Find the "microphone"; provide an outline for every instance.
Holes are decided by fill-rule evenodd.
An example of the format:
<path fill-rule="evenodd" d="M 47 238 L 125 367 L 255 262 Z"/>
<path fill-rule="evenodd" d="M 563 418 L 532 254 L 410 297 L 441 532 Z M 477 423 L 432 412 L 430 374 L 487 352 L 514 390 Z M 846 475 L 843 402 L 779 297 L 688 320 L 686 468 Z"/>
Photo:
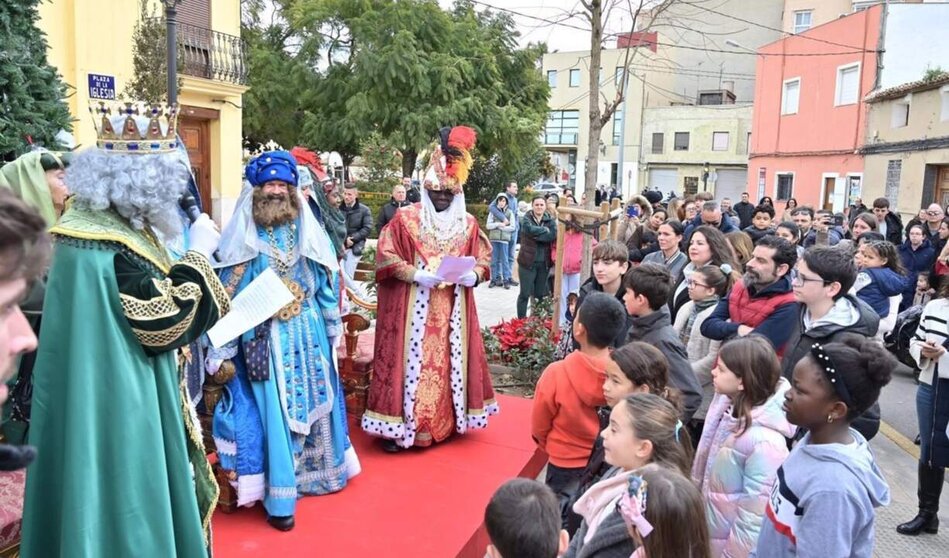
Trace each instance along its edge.
<path fill-rule="evenodd" d="M 179 207 L 185 212 L 191 223 L 193 223 L 201 216 L 201 211 L 195 198 L 190 192 L 186 192 L 179 198 Z"/>

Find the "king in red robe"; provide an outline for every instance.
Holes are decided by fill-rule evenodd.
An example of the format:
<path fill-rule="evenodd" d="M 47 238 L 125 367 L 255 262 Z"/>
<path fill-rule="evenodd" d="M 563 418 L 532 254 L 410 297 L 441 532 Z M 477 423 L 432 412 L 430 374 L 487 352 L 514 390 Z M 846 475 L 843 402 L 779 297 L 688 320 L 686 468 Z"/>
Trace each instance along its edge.
<path fill-rule="evenodd" d="M 489 416 L 498 412 L 489 374 L 472 288 L 490 276 L 491 245 L 475 218 L 466 212 L 462 188 L 471 159 L 467 151 L 474 145 L 474 132 L 468 128 L 443 129 L 441 146 L 436 149 L 424 181 L 421 202 L 400 209 L 381 232 L 377 249 L 376 277 L 378 305 L 373 372 L 366 411 L 361 421 L 364 431 L 386 439 L 386 450 L 395 451 L 413 446 L 427 446 L 446 439 L 454 432 L 463 434 L 470 428 L 486 428 Z M 445 256 L 473 256 L 475 268 L 452 285 L 435 274 Z"/>

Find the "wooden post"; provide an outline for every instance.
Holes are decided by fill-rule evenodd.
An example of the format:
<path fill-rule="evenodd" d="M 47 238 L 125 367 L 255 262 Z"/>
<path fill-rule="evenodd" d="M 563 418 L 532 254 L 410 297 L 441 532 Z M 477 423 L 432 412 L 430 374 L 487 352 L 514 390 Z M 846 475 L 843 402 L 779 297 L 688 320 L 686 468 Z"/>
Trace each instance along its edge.
<path fill-rule="evenodd" d="M 611 218 L 618 217 L 622 210 L 618 199 L 614 199 L 611 210 L 609 202 L 602 202 L 599 211 L 591 211 L 578 206 L 558 207 L 558 215 L 571 215 L 576 219 L 594 219 L 600 222 L 599 233 L 600 239 L 616 239 L 618 232 L 618 220 Z M 553 317 L 551 327 L 552 332 L 559 331 L 559 315 L 565 301 L 560 299 L 560 295 L 562 287 L 563 263 L 565 231 L 565 225 L 558 219 L 557 226 L 557 245 L 553 299 Z"/>
<path fill-rule="evenodd" d="M 563 277 L 563 258 L 565 251 L 565 224 L 558 219 L 557 225 L 556 253 L 554 287 L 554 292 L 550 294 L 553 297 L 551 331 L 555 334 L 559 329 L 559 316 L 561 312 L 562 306 L 565 302 L 560 299 Z M 566 214 L 566 211 L 560 210 L 559 214 Z"/>

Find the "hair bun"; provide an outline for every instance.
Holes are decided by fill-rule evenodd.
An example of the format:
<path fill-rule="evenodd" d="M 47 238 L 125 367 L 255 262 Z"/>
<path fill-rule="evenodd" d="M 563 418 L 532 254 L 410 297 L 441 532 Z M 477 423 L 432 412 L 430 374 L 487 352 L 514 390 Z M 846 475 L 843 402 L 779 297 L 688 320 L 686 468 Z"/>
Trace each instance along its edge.
<path fill-rule="evenodd" d="M 730 275 L 732 273 L 733 269 L 728 263 L 724 263 L 720 266 L 720 270 L 726 275 Z"/>

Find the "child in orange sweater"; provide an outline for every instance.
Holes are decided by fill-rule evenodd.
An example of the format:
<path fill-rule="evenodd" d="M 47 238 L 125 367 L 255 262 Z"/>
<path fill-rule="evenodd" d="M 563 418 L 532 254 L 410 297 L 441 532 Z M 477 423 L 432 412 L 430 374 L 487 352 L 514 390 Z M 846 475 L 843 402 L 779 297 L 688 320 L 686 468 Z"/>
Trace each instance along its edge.
<path fill-rule="evenodd" d="M 577 487 L 599 430 L 596 408 L 606 404 L 602 388 L 610 361 L 609 355 L 611 343 L 626 324 L 626 310 L 615 297 L 599 292 L 593 292 L 588 295 L 573 322 L 573 335 L 580 348 L 562 360 L 549 365 L 537 383 L 532 411 L 531 434 L 538 445 L 549 457 L 546 482 L 558 497 L 563 518 L 568 503 Z"/>

